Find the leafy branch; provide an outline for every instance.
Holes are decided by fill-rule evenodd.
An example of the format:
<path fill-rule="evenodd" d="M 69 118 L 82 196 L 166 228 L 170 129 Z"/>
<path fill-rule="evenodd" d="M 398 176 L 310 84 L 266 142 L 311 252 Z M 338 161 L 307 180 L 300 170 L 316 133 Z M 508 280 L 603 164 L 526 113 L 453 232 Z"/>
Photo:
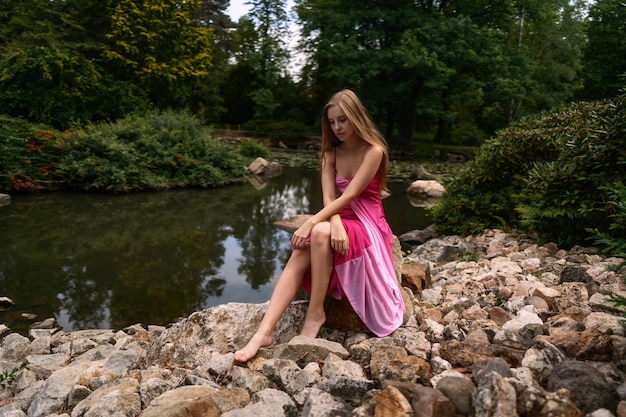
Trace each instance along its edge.
<path fill-rule="evenodd" d="M 22 362 L 20 366 L 16 367 L 9 371 L 6 370 L 0 373 L 0 389 L 4 390 L 13 382 L 17 379 L 19 372 L 25 369 L 29 369 L 26 362 Z"/>

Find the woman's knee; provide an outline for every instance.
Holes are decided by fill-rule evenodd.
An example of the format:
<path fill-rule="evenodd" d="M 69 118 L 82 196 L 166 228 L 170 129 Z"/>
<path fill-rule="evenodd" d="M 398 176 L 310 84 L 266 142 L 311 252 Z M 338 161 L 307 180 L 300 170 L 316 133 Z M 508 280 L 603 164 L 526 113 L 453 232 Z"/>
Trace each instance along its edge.
<path fill-rule="evenodd" d="M 321 222 L 316 224 L 311 231 L 311 244 L 328 244 L 330 241 L 330 236 L 331 232 L 330 227 L 330 222 Z"/>

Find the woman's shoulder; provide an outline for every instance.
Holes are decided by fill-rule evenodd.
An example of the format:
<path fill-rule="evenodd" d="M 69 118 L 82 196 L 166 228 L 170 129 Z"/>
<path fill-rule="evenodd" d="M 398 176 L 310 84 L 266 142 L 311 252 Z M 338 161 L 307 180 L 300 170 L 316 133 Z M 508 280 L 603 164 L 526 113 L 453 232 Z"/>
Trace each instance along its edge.
<path fill-rule="evenodd" d="M 384 151 L 382 147 L 378 145 L 374 144 L 370 144 L 368 143 L 364 153 L 369 158 L 380 159 L 384 156 Z"/>

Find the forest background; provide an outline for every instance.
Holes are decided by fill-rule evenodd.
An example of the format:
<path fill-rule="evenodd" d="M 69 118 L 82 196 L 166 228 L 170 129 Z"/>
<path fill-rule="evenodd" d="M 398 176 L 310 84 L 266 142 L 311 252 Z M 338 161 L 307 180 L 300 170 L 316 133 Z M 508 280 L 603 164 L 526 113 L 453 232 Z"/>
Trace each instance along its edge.
<path fill-rule="evenodd" d="M 393 148 L 414 149 L 419 142 L 478 146 L 495 132 L 521 117 L 577 100 L 593 100 L 616 95 L 624 82 L 618 77 L 626 71 L 624 23 L 626 7 L 618 0 L 600 0 L 592 3 L 579 0 L 450 0 L 446 1 L 354 0 L 295 0 L 293 11 L 287 11 L 285 0 L 250 0 L 248 13 L 234 23 L 226 13 L 229 0 L 1 0 L 0 5 L 0 113 L 63 129 L 100 121 L 112 122 L 133 113 L 157 109 L 185 110 L 216 127 L 239 127 L 294 143 L 306 135 L 317 134 L 321 108 L 330 95 L 343 87 L 357 90 Z M 299 60 L 298 73 L 293 72 L 295 59 Z"/>

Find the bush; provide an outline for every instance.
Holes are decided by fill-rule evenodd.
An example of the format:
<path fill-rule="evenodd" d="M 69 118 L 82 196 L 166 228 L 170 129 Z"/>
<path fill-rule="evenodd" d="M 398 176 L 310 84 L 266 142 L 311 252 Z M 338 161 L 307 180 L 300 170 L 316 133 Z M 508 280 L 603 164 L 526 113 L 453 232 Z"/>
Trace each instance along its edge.
<path fill-rule="evenodd" d="M 129 117 L 114 123 L 89 125 L 84 129 L 70 133 L 66 137 L 64 155 L 59 164 L 59 171 L 65 181 L 75 190 L 119 192 L 148 189 L 160 189 L 190 186 L 212 187 L 240 181 L 245 177 L 245 163 L 242 157 L 222 143 L 213 138 L 210 131 L 199 123 L 197 119 L 187 113 L 169 112 L 157 112 L 144 117 Z"/>
<path fill-rule="evenodd" d="M 19 119 L 6 116 L 0 116 L 0 182 L 0 190 L 7 191 L 33 191 L 58 189 L 61 185 L 62 181 L 57 177 L 55 167 L 60 158 L 61 150 L 55 145 L 60 132 L 46 126 L 32 123 Z"/>
<path fill-rule="evenodd" d="M 626 234 L 623 232 L 626 231 L 626 186 L 620 182 L 616 182 L 604 188 L 609 198 L 607 201 L 609 216 L 608 214 L 609 225 L 608 229 L 591 228 L 587 230 L 592 234 L 596 244 L 600 245 L 604 248 L 606 252 L 619 257 L 626 258 Z"/>
<path fill-rule="evenodd" d="M 474 234 L 486 228 L 518 228 L 535 233 L 541 241 L 552 241 L 561 245 L 587 244 L 595 234 L 608 232 L 613 222 L 610 217 L 615 209 L 613 196 L 616 184 L 621 183 L 626 175 L 626 149 L 623 144 L 626 136 L 625 95 L 604 101 L 576 103 L 562 109 L 542 114 L 538 117 L 525 119 L 500 132 L 481 147 L 467 169 L 448 185 L 445 197 L 429 211 L 441 234 Z M 626 231 L 623 224 L 611 233 L 624 235 Z"/>
<path fill-rule="evenodd" d="M 239 145 L 239 153 L 243 156 L 247 158 L 255 159 L 259 157 L 266 159 L 268 159 L 270 154 L 269 148 L 263 144 L 252 140 L 247 141 L 243 142 Z"/>

